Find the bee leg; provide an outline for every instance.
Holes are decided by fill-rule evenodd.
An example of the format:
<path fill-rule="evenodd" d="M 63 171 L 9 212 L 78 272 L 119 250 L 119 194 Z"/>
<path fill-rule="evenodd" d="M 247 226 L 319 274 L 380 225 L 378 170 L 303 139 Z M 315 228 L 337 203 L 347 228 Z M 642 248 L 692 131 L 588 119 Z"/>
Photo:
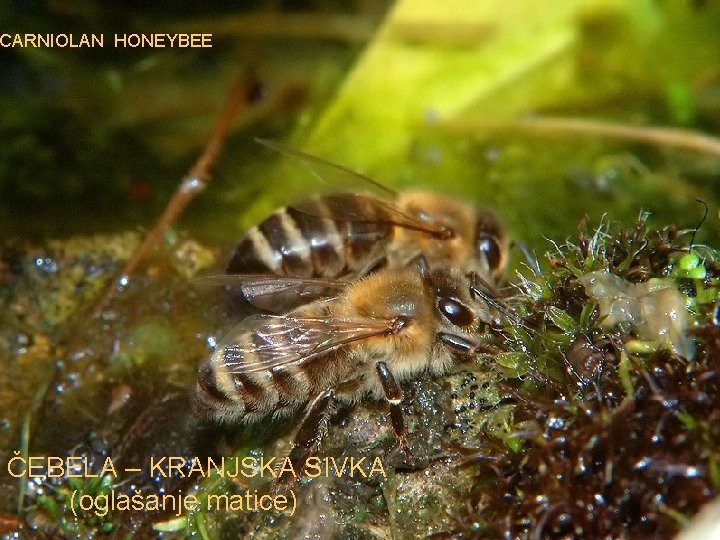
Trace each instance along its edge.
<path fill-rule="evenodd" d="M 327 432 L 327 426 L 332 404 L 335 399 L 335 390 L 326 390 L 317 396 L 309 408 L 295 436 L 289 458 L 293 471 L 300 476 L 304 470 L 305 461 L 315 449 L 319 446 L 320 442 Z M 289 472 L 285 471 L 277 479 L 278 484 L 288 485 L 294 480 L 294 476 Z"/>
<path fill-rule="evenodd" d="M 489 344 L 477 343 L 460 336 L 450 333 L 440 332 L 438 334 L 438 338 L 442 343 L 455 351 L 456 353 L 464 355 L 489 354 L 497 354 L 503 351 L 499 348 Z"/>
<path fill-rule="evenodd" d="M 376 364 L 376 369 L 385 394 L 386 399 L 390 406 L 391 422 L 400 448 L 405 454 L 411 465 L 415 463 L 415 459 L 409 448 L 407 441 L 407 431 L 401 409 L 400 405 L 403 398 L 402 390 L 385 362 L 381 361 Z"/>

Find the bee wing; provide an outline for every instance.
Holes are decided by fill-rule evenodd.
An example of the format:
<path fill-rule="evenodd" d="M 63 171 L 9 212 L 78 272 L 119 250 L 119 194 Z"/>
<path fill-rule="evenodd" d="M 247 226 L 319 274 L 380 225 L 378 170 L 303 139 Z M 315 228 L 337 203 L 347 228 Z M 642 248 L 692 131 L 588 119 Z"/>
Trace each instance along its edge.
<path fill-rule="evenodd" d="M 419 231 L 443 238 L 449 238 L 453 232 L 442 224 L 434 223 L 428 215 L 415 216 L 408 214 L 390 202 L 376 197 L 354 193 L 359 187 L 364 185 L 384 199 L 397 199 L 397 192 L 369 177 L 340 165 L 332 163 L 323 159 L 269 140 L 255 138 L 257 142 L 281 153 L 299 160 L 305 165 L 316 178 L 339 186 L 349 192 L 332 195 L 324 198 L 325 205 L 323 211 L 319 212 L 316 203 L 312 200 L 290 205 L 295 209 L 313 216 L 347 222 L 382 223 Z"/>
<path fill-rule="evenodd" d="M 323 198 L 324 204 L 320 212 L 314 200 L 302 201 L 291 206 L 298 211 L 319 217 L 332 219 L 341 222 L 374 223 L 381 223 L 418 231 L 437 237 L 448 238 L 452 235 L 452 231 L 445 226 L 435 222 L 428 216 L 424 214 L 414 216 L 405 212 L 392 203 L 368 195 L 353 193 L 341 193 L 327 196 Z"/>
<path fill-rule="evenodd" d="M 287 316 L 273 316 L 258 315 L 248 317 L 230 331 L 220 342 L 216 351 L 216 358 L 229 372 L 238 374 L 270 370 L 283 366 L 298 364 L 351 343 L 372 337 L 393 333 L 394 321 L 376 321 L 345 319 L 330 317 L 306 318 Z"/>
<path fill-rule="evenodd" d="M 325 300 L 335 298 L 348 286 L 348 282 L 330 279 L 310 278 L 298 278 L 272 275 L 252 274 L 224 274 L 220 275 L 203 276 L 195 279 L 199 284 L 218 285 L 228 287 L 232 289 L 237 288 L 249 303 L 260 310 L 272 313 L 285 313 L 301 305 L 317 300 Z"/>
<path fill-rule="evenodd" d="M 286 146 L 271 140 L 256 138 L 255 141 L 275 151 L 298 160 L 304 164 L 311 174 L 323 182 L 339 186 L 347 190 L 357 190 L 359 185 L 365 184 L 370 190 L 378 193 L 384 197 L 394 198 L 398 195 L 396 191 L 367 176 L 338 164 L 333 163 L 316 156 Z"/>

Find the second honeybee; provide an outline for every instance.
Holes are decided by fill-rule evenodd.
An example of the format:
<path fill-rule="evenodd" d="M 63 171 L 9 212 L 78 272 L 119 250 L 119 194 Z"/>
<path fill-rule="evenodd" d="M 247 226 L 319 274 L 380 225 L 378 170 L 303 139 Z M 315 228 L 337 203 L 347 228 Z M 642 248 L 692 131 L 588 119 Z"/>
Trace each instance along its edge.
<path fill-rule="evenodd" d="M 270 274 L 286 276 L 330 278 L 362 276 L 381 267 L 401 268 L 421 253 L 430 261 L 443 261 L 493 280 L 502 274 L 507 262 L 507 241 L 502 226 L 492 212 L 478 210 L 453 198 L 433 193 L 411 191 L 397 193 L 358 173 L 307 154 L 267 141 L 262 143 L 311 165 L 325 179 L 343 178 L 342 185 L 352 184 L 352 192 L 320 195 L 277 210 L 258 225 L 250 229 L 238 244 L 226 269 L 229 274 Z M 365 189 L 372 189 L 386 197 L 361 192 Z"/>

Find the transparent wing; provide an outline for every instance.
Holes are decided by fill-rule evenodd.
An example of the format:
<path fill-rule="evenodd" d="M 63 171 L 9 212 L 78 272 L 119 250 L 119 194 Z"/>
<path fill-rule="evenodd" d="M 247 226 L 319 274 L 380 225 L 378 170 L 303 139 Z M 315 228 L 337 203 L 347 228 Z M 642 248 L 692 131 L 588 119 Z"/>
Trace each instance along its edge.
<path fill-rule="evenodd" d="M 398 195 L 396 191 L 367 176 L 338 164 L 335 164 L 318 157 L 267 139 L 256 138 L 255 141 L 273 150 L 298 160 L 304 164 L 311 174 L 323 182 L 338 186 L 344 190 L 357 191 L 359 186 L 364 185 L 372 191 L 376 192 L 385 197 L 394 198 Z"/>
<path fill-rule="evenodd" d="M 201 285 L 212 285 L 228 287 L 232 290 L 239 290 L 243 297 L 252 305 L 261 310 L 272 313 L 285 313 L 301 305 L 318 300 L 327 300 L 337 297 L 348 286 L 348 282 L 335 279 L 307 278 L 298 278 L 281 276 L 257 274 L 223 274 L 195 278 L 195 282 Z"/>
<path fill-rule="evenodd" d="M 427 215 L 415 216 L 408 214 L 385 199 L 397 199 L 397 192 L 369 177 L 340 165 L 332 163 L 323 159 L 269 140 L 255 138 L 257 142 L 281 153 L 299 160 L 307 167 L 314 176 L 322 181 L 333 184 L 346 193 L 332 195 L 322 198 L 328 207 L 319 213 L 317 205 L 311 200 L 291 205 L 296 210 L 315 216 L 340 221 L 374 223 L 382 223 L 423 232 L 446 239 L 452 236 L 452 231 L 444 226 L 433 222 Z M 363 186 L 378 194 L 381 198 L 355 193 L 362 190 Z"/>
<path fill-rule="evenodd" d="M 248 317 L 230 331 L 220 342 L 215 354 L 217 360 L 232 373 L 249 373 L 270 370 L 283 366 L 299 364 L 316 356 L 330 352 L 348 344 L 372 337 L 399 332 L 397 321 L 373 321 L 332 318 L 306 318 L 257 315 Z"/>
<path fill-rule="evenodd" d="M 453 234 L 452 230 L 441 224 L 436 223 L 427 215 L 414 216 L 405 212 L 392 203 L 384 200 L 367 195 L 354 193 L 339 193 L 327 195 L 322 198 L 323 204 L 321 212 L 314 200 L 303 201 L 291 205 L 291 207 L 301 212 L 318 217 L 327 218 L 342 222 L 379 223 L 414 230 L 445 239 L 450 238 Z"/>

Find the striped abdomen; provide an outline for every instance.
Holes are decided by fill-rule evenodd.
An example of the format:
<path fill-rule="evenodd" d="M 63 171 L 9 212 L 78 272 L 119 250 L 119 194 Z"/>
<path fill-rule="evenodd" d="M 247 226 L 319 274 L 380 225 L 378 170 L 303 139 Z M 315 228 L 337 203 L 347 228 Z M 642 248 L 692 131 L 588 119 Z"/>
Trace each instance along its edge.
<path fill-rule="evenodd" d="M 202 417 L 218 422 L 229 423 L 243 422 L 252 423 L 267 417 L 282 417 L 293 413 L 321 390 L 335 386 L 351 374 L 351 367 L 347 353 L 343 348 L 297 363 L 280 366 L 273 369 L 256 371 L 239 369 L 234 364 L 237 349 L 231 346 L 218 349 L 199 369 L 194 401 L 196 410 Z M 243 357 L 245 363 L 253 365 L 253 357 L 245 353 Z M 247 333 L 243 338 L 249 342 L 257 337 Z M 248 345 L 240 343 L 238 347 L 247 351 Z"/>
<path fill-rule="evenodd" d="M 393 226 L 383 203 L 371 197 L 351 194 L 335 194 L 313 198 L 298 205 L 279 209 L 258 225 L 252 228 L 238 244 L 226 269 L 227 273 L 236 274 L 254 273 L 296 277 L 321 277 L 328 278 L 362 274 L 384 257 L 386 245 L 392 240 Z"/>

